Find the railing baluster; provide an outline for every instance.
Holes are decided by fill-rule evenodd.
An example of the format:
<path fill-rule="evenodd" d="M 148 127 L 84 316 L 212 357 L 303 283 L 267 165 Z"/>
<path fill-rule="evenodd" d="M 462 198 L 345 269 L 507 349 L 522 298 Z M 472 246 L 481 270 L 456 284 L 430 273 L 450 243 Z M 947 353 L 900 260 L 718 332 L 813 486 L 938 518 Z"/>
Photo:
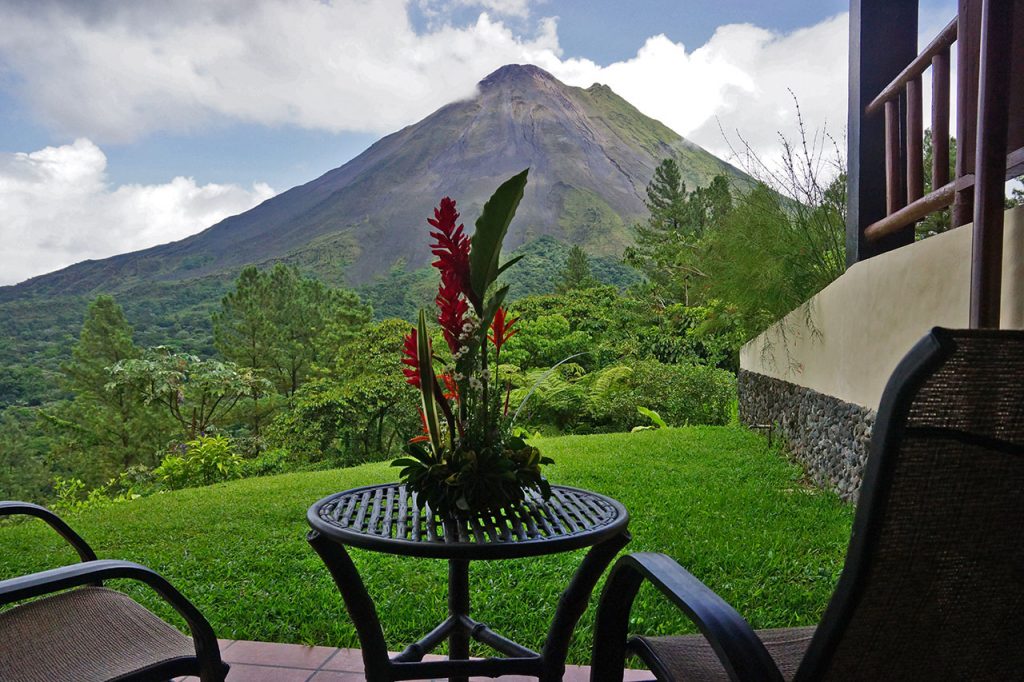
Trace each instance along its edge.
<path fill-rule="evenodd" d="M 923 152 L 922 147 L 923 133 L 922 80 L 918 75 L 907 82 L 906 138 L 907 149 L 906 166 L 906 202 L 909 204 L 923 196 Z"/>
<path fill-rule="evenodd" d="M 903 207 L 902 194 L 902 177 L 900 159 L 900 134 L 899 105 L 898 100 L 890 100 L 885 103 L 885 146 L 887 214 L 894 213 Z"/>
<path fill-rule="evenodd" d="M 943 187 L 949 182 L 949 134 L 950 112 L 950 49 L 946 49 L 932 57 L 932 181 L 931 185 L 933 190 Z"/>

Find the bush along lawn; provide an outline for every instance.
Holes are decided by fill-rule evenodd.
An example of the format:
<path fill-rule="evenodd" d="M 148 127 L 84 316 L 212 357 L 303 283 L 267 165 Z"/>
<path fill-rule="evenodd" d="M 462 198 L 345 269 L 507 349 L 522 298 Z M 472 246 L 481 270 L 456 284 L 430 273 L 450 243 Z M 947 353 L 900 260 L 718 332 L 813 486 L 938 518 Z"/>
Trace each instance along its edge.
<path fill-rule="evenodd" d="M 619 499 L 631 513 L 632 542 L 625 551 L 662 551 L 674 557 L 739 610 L 757 628 L 816 624 L 841 570 L 853 512 L 833 495 L 804 485 L 800 471 L 758 436 L 736 426 L 665 429 L 634 433 L 535 439 L 531 441 L 557 462 L 546 470 L 552 482 L 590 489 Z M 220 637 L 357 647 L 356 635 L 326 568 L 306 543 L 305 509 L 319 498 L 350 487 L 394 480 L 397 472 L 381 462 L 352 468 L 247 479 L 161 494 L 81 512 L 69 520 L 103 558 L 134 560 L 160 571 L 203 611 Z M 471 568 L 473 616 L 530 647 L 541 647 L 557 600 L 583 555 L 581 551 L 537 559 L 474 563 Z M 399 649 L 428 632 L 445 614 L 446 564 L 440 561 L 393 557 L 353 550 L 353 556 L 378 607 L 390 649 Z M 35 520 L 0 527 L 0 579 L 72 562 L 76 557 L 60 538 Z M 693 626 L 646 586 L 633 612 L 634 630 L 653 634 L 693 632 Z M 575 635 L 569 662 L 588 663 L 598 586 Z M 185 627 L 147 588 L 126 582 L 115 584 L 161 615 Z"/>

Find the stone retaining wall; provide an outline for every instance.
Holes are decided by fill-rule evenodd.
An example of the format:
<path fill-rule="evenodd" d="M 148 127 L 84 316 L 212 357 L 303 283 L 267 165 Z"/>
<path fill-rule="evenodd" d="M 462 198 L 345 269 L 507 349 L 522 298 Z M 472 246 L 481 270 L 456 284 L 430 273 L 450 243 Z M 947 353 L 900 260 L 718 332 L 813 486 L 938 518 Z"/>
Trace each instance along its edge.
<path fill-rule="evenodd" d="M 801 386 L 746 370 L 740 370 L 738 376 L 739 412 L 741 421 L 748 426 L 772 425 L 775 433 L 783 437 L 792 456 L 805 467 L 812 481 L 818 486 L 836 491 L 844 500 L 856 501 L 875 418 L 875 411 Z"/>

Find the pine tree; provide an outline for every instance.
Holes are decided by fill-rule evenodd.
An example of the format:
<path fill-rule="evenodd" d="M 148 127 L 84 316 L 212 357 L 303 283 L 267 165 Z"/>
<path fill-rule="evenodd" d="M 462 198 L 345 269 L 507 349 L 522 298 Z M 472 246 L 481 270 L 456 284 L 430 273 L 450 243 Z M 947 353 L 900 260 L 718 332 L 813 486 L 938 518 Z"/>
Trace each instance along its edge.
<path fill-rule="evenodd" d="M 253 369 L 271 380 L 280 395 L 292 396 L 306 379 L 314 366 L 333 353 L 333 349 L 356 333 L 371 317 L 371 310 L 352 291 L 331 289 L 318 280 L 303 278 L 296 268 L 279 263 L 270 272 L 261 272 L 252 266 L 245 268 L 236 281 L 235 289 L 222 300 L 221 310 L 213 316 L 215 343 L 224 357 L 243 367 Z"/>
<path fill-rule="evenodd" d="M 278 332 L 270 317 L 271 294 L 269 277 L 251 265 L 244 268 L 235 282 L 235 289 L 223 297 L 220 310 L 212 316 L 215 345 L 224 357 L 240 366 L 254 370 L 257 374 L 266 375 L 274 365 Z M 256 439 L 260 438 L 263 421 L 277 408 L 271 396 L 266 396 L 257 391 L 252 391 L 246 410 L 246 418 Z"/>
<path fill-rule="evenodd" d="M 565 266 L 560 273 L 555 289 L 559 293 L 565 293 L 572 290 L 588 289 L 600 284 L 592 275 L 589 259 L 584 250 L 579 245 L 573 245 L 569 251 Z"/>
<path fill-rule="evenodd" d="M 70 361 L 62 365 L 61 369 L 67 381 L 68 387 L 77 395 L 86 396 L 95 400 L 121 403 L 120 396 L 108 393 L 104 388 L 110 380 L 108 368 L 121 360 L 140 357 L 141 351 L 132 340 L 132 329 L 126 319 L 120 305 L 109 295 L 100 295 L 88 307 L 78 343 L 72 349 Z"/>
<path fill-rule="evenodd" d="M 130 386 L 112 387 L 109 368 L 122 361 L 141 357 L 141 349 L 132 341 L 132 330 L 121 308 L 111 296 L 100 295 L 88 307 L 78 343 L 73 347 L 70 360 L 61 366 L 65 388 L 73 394 L 73 399 L 44 414 L 44 420 L 59 436 L 60 442 L 55 451 L 57 458 L 64 460 L 65 468 L 78 472 L 96 484 L 134 464 L 154 464 L 156 451 L 162 443 L 165 426 L 143 403 L 137 392 Z"/>
<path fill-rule="evenodd" d="M 651 214 L 647 222 L 635 225 L 636 241 L 625 253 L 625 261 L 645 274 L 655 295 L 665 303 L 680 301 L 689 305 L 696 281 L 704 277 L 697 253 L 697 247 L 706 234 L 722 223 L 733 207 L 728 179 L 724 176 L 716 176 L 707 187 L 688 192 L 677 163 L 669 157 L 660 163 L 648 185 L 646 205 Z"/>

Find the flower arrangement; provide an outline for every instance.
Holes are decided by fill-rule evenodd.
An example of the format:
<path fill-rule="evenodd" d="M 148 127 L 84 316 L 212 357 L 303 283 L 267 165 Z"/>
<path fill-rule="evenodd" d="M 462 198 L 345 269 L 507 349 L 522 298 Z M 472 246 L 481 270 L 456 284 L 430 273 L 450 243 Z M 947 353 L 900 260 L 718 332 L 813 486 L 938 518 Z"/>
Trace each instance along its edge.
<path fill-rule="evenodd" d="M 437 257 L 433 264 L 440 272 L 440 282 L 436 298 L 437 320 L 452 359 L 446 364 L 433 350 L 426 311 L 420 310 L 417 326 L 406 336 L 402 352 L 403 370 L 408 382 L 420 390 L 423 434 L 412 439 L 406 449 L 406 456 L 393 461 L 393 466 L 401 467 L 400 478 L 421 503 L 444 515 L 456 515 L 494 510 L 522 500 L 527 489 L 548 497 L 551 489 L 541 473 L 541 465 L 553 463 L 513 431 L 509 410 L 510 384 L 503 385 L 498 371 L 502 346 L 518 331 L 503 305 L 510 287 L 495 285 L 499 276 L 519 259 L 513 259 L 498 267 L 502 244 L 527 182 L 528 168 L 502 184 L 485 204 L 472 237 L 466 236 L 453 200 L 445 196 L 429 221 L 432 253 Z"/>

